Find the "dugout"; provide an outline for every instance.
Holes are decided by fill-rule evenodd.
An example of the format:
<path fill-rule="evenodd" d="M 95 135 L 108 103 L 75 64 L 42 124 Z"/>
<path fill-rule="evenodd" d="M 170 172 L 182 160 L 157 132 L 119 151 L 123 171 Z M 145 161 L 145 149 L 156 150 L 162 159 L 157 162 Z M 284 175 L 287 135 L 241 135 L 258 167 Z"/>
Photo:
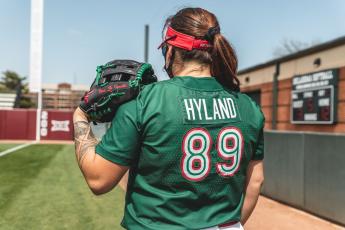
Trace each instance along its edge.
<path fill-rule="evenodd" d="M 341 224 L 345 226 L 345 156 L 344 152 L 345 146 L 345 36 L 328 42 L 314 46 L 304 50 L 238 71 L 238 76 L 241 83 L 241 91 L 246 93 L 260 105 L 265 116 L 265 180 L 262 193 L 269 197 Z"/>

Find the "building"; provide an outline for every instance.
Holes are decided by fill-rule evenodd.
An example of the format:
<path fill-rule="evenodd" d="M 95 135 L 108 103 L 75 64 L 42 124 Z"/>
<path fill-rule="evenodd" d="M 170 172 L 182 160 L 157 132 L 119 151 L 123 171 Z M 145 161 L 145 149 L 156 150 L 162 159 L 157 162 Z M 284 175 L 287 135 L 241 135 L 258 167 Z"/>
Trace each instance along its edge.
<path fill-rule="evenodd" d="M 50 109 L 71 110 L 77 108 L 84 93 L 89 90 L 89 87 L 84 85 L 72 85 L 68 83 L 62 83 L 58 84 L 42 84 L 42 105 L 43 109 Z M 30 93 L 23 96 L 31 98 L 31 100 L 37 104 L 37 93 Z"/>
<path fill-rule="evenodd" d="M 0 109 L 11 109 L 13 108 L 15 104 L 16 98 L 17 95 L 14 93 L 0 93 Z"/>
<path fill-rule="evenodd" d="M 237 73 L 241 84 L 241 90 L 253 98 L 261 107 L 266 119 L 265 129 L 303 131 L 328 132 L 345 132 L 345 36 L 337 39 L 302 50 L 298 52 L 241 70 Z"/>

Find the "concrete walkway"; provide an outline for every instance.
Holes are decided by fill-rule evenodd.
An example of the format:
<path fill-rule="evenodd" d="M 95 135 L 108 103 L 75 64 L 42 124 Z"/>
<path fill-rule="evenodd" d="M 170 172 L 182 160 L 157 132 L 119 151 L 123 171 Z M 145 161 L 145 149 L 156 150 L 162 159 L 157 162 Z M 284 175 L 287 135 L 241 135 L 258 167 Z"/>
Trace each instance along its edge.
<path fill-rule="evenodd" d="M 258 204 L 251 217 L 248 221 L 245 226 L 245 230 L 292 230 L 296 229 L 301 230 L 345 230 L 345 227 L 340 226 L 314 216 L 308 213 L 290 207 L 262 196 L 260 196 Z"/>

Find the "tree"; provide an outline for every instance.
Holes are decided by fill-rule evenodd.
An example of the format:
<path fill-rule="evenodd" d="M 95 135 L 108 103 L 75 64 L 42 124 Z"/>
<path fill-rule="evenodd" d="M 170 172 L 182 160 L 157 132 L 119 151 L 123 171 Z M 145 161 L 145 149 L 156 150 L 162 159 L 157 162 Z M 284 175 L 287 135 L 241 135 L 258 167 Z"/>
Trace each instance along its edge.
<path fill-rule="evenodd" d="M 22 80 L 23 81 L 27 78 L 23 77 L 20 77 L 16 72 L 7 70 L 8 71 L 3 72 L 3 75 L 1 81 L 2 85 L 4 85 L 7 89 L 12 90 L 16 90 L 16 86 L 17 87 L 22 84 Z"/>
<path fill-rule="evenodd" d="M 277 58 L 280 57 L 285 56 L 290 54 L 295 53 L 304 49 L 306 49 L 312 46 L 319 44 L 320 42 L 319 40 L 315 40 L 309 43 L 291 39 L 287 39 L 285 38 L 278 47 L 275 48 L 273 52 L 273 56 Z"/>
<path fill-rule="evenodd" d="M 21 108 L 29 108 L 34 106 L 34 103 L 28 98 L 21 95 L 24 93 L 29 93 L 28 84 L 23 82 L 26 80 L 26 77 L 21 77 L 20 75 L 13 71 L 8 70 L 4 72 L 0 82 L 0 92 L 7 93 L 16 93 L 19 100 L 17 105 Z"/>

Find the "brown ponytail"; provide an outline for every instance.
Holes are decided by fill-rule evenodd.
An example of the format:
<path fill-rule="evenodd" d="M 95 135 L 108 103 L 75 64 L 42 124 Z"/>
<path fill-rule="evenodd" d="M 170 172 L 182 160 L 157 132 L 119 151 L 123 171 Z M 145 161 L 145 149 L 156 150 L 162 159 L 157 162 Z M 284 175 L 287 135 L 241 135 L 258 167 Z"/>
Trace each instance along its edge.
<path fill-rule="evenodd" d="M 214 37 L 213 47 L 212 54 L 212 62 L 211 71 L 212 73 L 222 85 L 234 90 L 239 91 L 240 87 L 239 88 L 240 83 L 237 77 L 237 58 L 234 50 L 224 36 L 220 34 L 216 34 Z"/>
<path fill-rule="evenodd" d="M 173 29 L 182 33 L 193 36 L 199 39 L 206 39 L 214 46 L 208 50 L 202 50 L 194 49 L 190 51 L 181 49 L 176 47 L 173 47 L 175 55 L 173 62 L 173 70 L 183 67 L 184 62 L 193 60 L 211 67 L 211 73 L 223 86 L 232 90 L 239 91 L 239 81 L 236 75 L 237 73 L 237 58 L 234 50 L 228 41 L 220 32 L 218 20 L 215 15 L 204 9 L 200 8 L 184 8 L 176 13 L 175 15 L 168 18 L 165 25 L 166 26 L 170 25 Z"/>

